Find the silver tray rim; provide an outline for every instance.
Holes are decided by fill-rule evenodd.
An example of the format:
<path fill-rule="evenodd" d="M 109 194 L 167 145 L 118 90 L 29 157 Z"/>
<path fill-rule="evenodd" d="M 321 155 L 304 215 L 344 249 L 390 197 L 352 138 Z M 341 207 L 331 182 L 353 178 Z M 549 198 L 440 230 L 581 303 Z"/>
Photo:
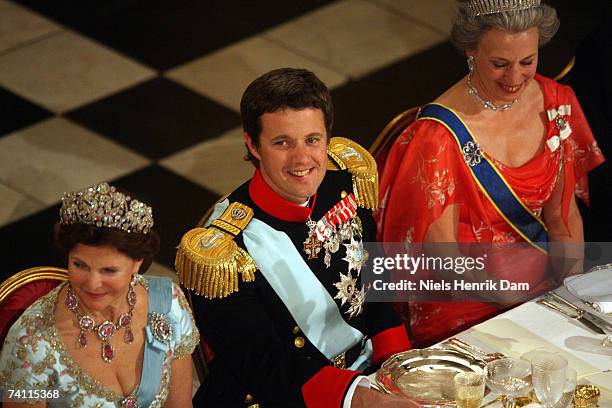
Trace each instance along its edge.
<path fill-rule="evenodd" d="M 388 358 L 377 371 L 375 377 L 376 387 L 385 393 L 397 395 L 422 404 L 433 404 L 439 406 L 454 406 L 456 401 L 429 400 L 407 395 L 401 391 L 399 387 L 396 389 L 388 389 L 383 381 L 384 376 L 390 372 L 390 368 L 403 364 L 410 359 L 414 359 L 414 357 L 423 357 L 419 361 L 427 360 L 433 357 L 437 359 L 450 356 L 461 359 L 468 363 L 465 367 L 475 372 L 479 372 L 473 368 L 478 367 L 483 373 L 486 362 L 471 355 L 449 348 L 427 348 L 425 349 L 413 349 L 397 353 Z"/>

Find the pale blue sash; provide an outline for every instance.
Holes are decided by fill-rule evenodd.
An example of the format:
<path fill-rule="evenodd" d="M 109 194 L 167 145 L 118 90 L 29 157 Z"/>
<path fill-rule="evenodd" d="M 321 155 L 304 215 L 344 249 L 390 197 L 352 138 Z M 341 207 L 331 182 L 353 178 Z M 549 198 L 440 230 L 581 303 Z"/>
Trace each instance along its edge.
<path fill-rule="evenodd" d="M 146 327 L 146 336 L 141 381 L 136 394 L 139 406 L 146 407 L 150 406 L 155 399 L 161 380 L 164 357 L 169 348 L 168 342 L 163 342 L 154 337 L 149 321 Z M 148 311 L 149 317 L 153 311 L 159 313 L 167 317 L 170 311 L 172 302 L 172 283 L 170 279 L 165 277 L 145 276 L 149 284 L 148 293 Z M 179 327 L 172 327 L 174 334 Z"/>
<path fill-rule="evenodd" d="M 360 331 L 350 325 L 343 319 L 335 302 L 308 266 L 290 239 L 284 232 L 276 230 L 254 217 L 243 232 L 243 239 L 247 250 L 261 272 L 285 305 L 306 337 L 329 360 L 363 341 L 364 336 Z M 368 339 L 359 358 L 349 367 L 354 370 L 368 366 L 372 353 L 371 343 Z M 209 225 L 211 221 L 219 217 L 230 203 L 227 199 L 217 204 L 211 216 L 205 225 Z"/>

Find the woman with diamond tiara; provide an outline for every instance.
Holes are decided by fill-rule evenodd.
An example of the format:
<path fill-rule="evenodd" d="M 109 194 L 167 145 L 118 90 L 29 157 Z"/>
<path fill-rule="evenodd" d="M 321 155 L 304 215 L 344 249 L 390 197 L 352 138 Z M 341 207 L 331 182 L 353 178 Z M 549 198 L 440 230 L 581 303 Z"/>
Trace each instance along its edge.
<path fill-rule="evenodd" d="M 191 354 L 200 338 L 187 302 L 180 288 L 168 278 L 143 276 L 159 247 L 159 237 L 153 229 L 153 215 L 150 207 L 103 182 L 78 192 L 64 194 L 59 219 L 55 229 L 55 241 L 59 249 L 67 256 L 69 280 L 32 304 L 11 328 L 5 341 L 0 358 L 0 389 L 59 390 L 59 398 L 46 401 L 27 400 L 29 404 L 36 402 L 38 406 L 145 407 L 191 407 L 192 387 L 192 363 Z"/>
<path fill-rule="evenodd" d="M 604 160 L 573 91 L 568 87 L 537 74 L 538 49 L 551 39 L 558 29 L 559 22 L 554 9 L 538 0 L 468 0 L 459 2 L 451 33 L 451 40 L 467 57 L 468 74 L 434 101 L 421 109 L 417 120 L 404 131 L 392 147 L 381 176 L 381 204 L 378 219 L 380 238 L 388 242 L 423 243 L 523 243 L 511 248 L 506 246 L 504 258 L 492 267 L 494 278 L 529 283 L 531 288 L 545 290 L 553 278 L 548 263 L 547 251 L 567 251 L 557 255 L 578 259 L 574 268 L 566 268 L 564 274 L 580 270 L 583 235 L 582 221 L 576 203 L 576 196 L 588 203 L 587 173 Z M 491 317 L 513 300 L 487 303 L 477 301 L 449 302 L 416 301 L 396 305 L 410 325 L 413 345 L 427 346 Z M 471 279 L 482 280 L 475 271 Z"/>

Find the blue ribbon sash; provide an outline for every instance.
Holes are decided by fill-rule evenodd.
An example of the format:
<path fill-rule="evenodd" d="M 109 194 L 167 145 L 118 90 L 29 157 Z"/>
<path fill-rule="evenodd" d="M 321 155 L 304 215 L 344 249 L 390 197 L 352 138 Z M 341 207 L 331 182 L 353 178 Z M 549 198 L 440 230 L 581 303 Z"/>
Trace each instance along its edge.
<path fill-rule="evenodd" d="M 455 112 L 442 105 L 434 103 L 423 106 L 417 120 L 433 120 L 445 126 L 457 142 L 459 149 L 463 154 L 467 165 L 474 179 L 482 191 L 505 221 L 520 235 L 528 242 L 542 252 L 547 253 L 548 236 L 546 228 L 542 220 L 535 216 L 522 201 L 492 162 L 483 154 L 479 150 L 477 142 L 465 124 Z"/>
<path fill-rule="evenodd" d="M 152 333 L 151 326 L 148 321 L 146 328 L 146 335 L 141 382 L 138 388 L 136 395 L 140 406 L 149 406 L 155 399 L 162 377 L 162 371 L 165 355 L 169 348 L 168 343 L 159 341 Z M 154 312 L 160 313 L 166 315 L 170 312 L 172 301 L 172 286 L 170 278 L 166 278 L 151 276 L 145 276 L 149 284 L 148 295 L 148 312 L 149 316 Z M 173 327 L 173 330 L 178 330 L 178 327 Z"/>

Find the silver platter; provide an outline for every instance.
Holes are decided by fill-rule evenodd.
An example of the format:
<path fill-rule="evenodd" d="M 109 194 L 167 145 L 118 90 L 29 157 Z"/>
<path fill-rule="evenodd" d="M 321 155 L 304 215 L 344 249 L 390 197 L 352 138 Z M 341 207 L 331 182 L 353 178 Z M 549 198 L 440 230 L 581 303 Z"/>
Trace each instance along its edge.
<path fill-rule="evenodd" d="M 414 349 L 406 352 L 397 353 L 384 362 L 376 374 L 376 382 L 383 391 L 404 397 L 424 405 L 436 405 L 441 406 L 454 405 L 453 386 L 453 378 L 457 373 L 472 371 L 482 374 L 486 363 L 482 361 L 450 349 Z"/>

